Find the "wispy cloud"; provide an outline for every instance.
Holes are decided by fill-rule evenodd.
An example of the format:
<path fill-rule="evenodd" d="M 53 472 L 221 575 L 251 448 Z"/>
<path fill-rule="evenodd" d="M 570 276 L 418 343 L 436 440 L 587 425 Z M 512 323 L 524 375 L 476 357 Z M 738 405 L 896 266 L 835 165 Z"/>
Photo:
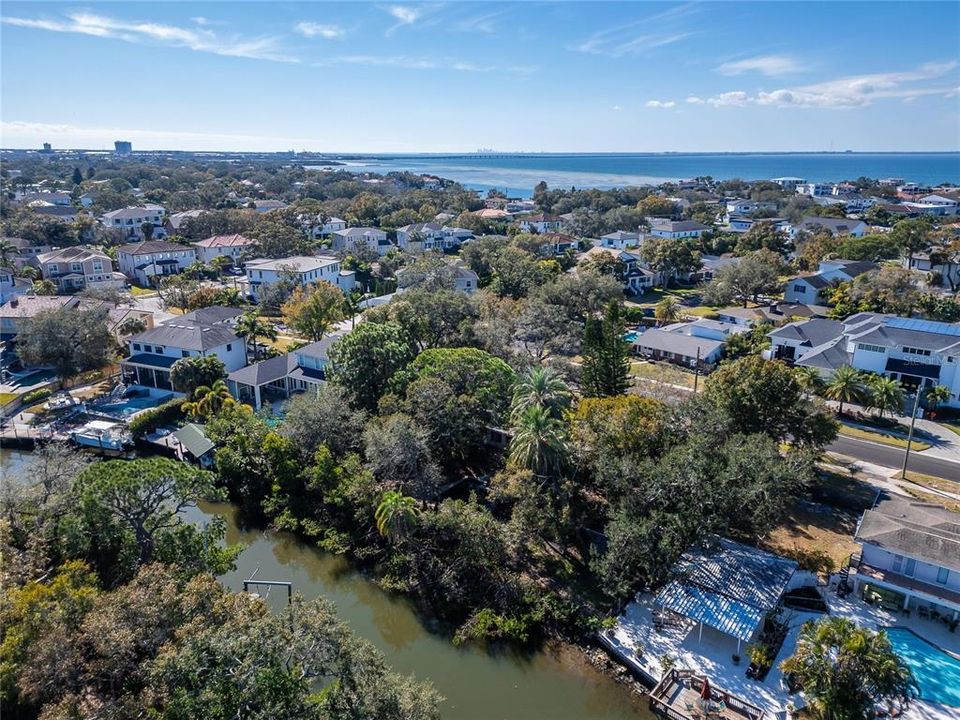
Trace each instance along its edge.
<path fill-rule="evenodd" d="M 617 111 L 618 112 L 622 110 L 621 106 L 619 105 L 614 105 L 612 108 L 613 111 Z"/>
<path fill-rule="evenodd" d="M 723 75 L 734 76 L 752 72 L 756 72 L 768 76 L 777 76 L 800 72 L 806 69 L 798 61 L 790 57 L 781 55 L 765 55 L 723 63 L 714 69 Z"/>
<path fill-rule="evenodd" d="M 423 24 L 422 21 L 442 9 L 443 5 L 439 3 L 416 4 L 418 5 L 396 4 L 378 6 L 390 15 L 397 22 L 386 30 L 385 35 L 390 36 L 397 30 L 403 27 Z"/>
<path fill-rule="evenodd" d="M 423 12 L 419 9 L 411 6 L 399 5 L 391 5 L 387 7 L 387 12 L 402 24 L 414 24 Z"/>
<path fill-rule="evenodd" d="M 456 20 L 450 23 L 449 29 L 457 32 L 474 33 L 478 33 L 491 35 L 497 33 L 497 26 L 495 20 L 509 11 L 505 9 L 479 15 L 473 15 Z"/>
<path fill-rule="evenodd" d="M 744 107 L 752 101 L 747 92 L 741 91 L 731 91 L 716 95 L 707 99 L 706 103 L 716 107 Z"/>
<path fill-rule="evenodd" d="M 650 100 L 645 103 L 645 106 L 649 108 L 662 109 L 667 109 L 672 108 L 676 106 L 676 102 L 671 100 L 669 101 L 654 100 Z"/>
<path fill-rule="evenodd" d="M 330 40 L 344 37 L 346 33 L 344 29 L 336 25 L 330 24 L 323 24 L 314 22 L 304 21 L 296 24 L 294 30 L 300 34 L 308 38 L 319 37 Z"/>
<path fill-rule="evenodd" d="M 686 99 L 686 103 L 691 104 L 696 104 L 698 105 L 705 104 L 706 101 L 701 98 L 697 96 L 688 96 Z"/>
<path fill-rule="evenodd" d="M 699 11 L 695 3 L 683 4 L 656 14 L 596 32 L 572 48 L 580 52 L 617 58 L 630 54 L 640 54 L 661 47 L 676 43 L 695 34 L 683 25 L 684 20 Z M 657 27 L 655 32 L 648 31 L 651 26 Z"/>
<path fill-rule="evenodd" d="M 2 22 L 9 25 L 55 32 L 81 34 L 95 37 L 116 39 L 135 44 L 151 43 L 176 47 L 184 47 L 196 51 L 225 56 L 238 57 L 279 62 L 299 62 L 299 60 L 280 51 L 278 38 L 266 37 L 251 39 L 235 36 L 221 36 L 208 29 L 187 28 L 152 22 L 133 22 L 85 12 L 72 12 L 57 20 L 6 16 L 2 18 Z"/>
<path fill-rule="evenodd" d="M 504 66 L 481 64 L 453 59 L 448 57 L 393 55 L 342 55 L 330 57 L 313 64 L 317 67 L 326 67 L 334 65 L 355 65 L 377 67 L 390 67 L 408 70 L 452 70 L 457 72 L 478 73 L 499 72 L 520 75 L 528 75 L 536 72 L 537 68 L 533 66 Z"/>

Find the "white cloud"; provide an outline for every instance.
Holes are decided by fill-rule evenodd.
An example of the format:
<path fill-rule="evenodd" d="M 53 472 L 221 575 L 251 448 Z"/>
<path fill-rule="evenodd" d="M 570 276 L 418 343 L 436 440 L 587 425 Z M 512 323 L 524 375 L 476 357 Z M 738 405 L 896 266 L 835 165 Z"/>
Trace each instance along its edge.
<path fill-rule="evenodd" d="M 612 108 L 613 111 L 620 111 L 622 110 L 621 106 L 617 105 L 614 105 Z"/>
<path fill-rule="evenodd" d="M 392 5 L 387 7 L 387 12 L 402 24 L 413 24 L 420 18 L 422 13 L 419 9 L 410 6 L 398 5 Z"/>
<path fill-rule="evenodd" d="M 719 94 L 707 99 L 707 103 L 715 107 L 741 107 L 745 106 L 753 100 L 743 91 L 732 91 Z"/>
<path fill-rule="evenodd" d="M 749 72 L 757 72 L 767 76 L 776 76 L 799 72 L 805 69 L 795 60 L 787 56 L 777 55 L 766 55 L 736 61 L 726 62 L 714 69 L 723 75 L 734 76 Z"/>
<path fill-rule="evenodd" d="M 308 38 L 319 37 L 330 40 L 342 38 L 345 34 L 345 30 L 337 25 L 316 23 L 314 22 L 304 21 L 298 23 L 294 28 L 296 32 Z"/>
<path fill-rule="evenodd" d="M 351 55 L 342 55 L 330 57 L 313 64 L 317 67 L 326 67 L 334 65 L 355 65 L 377 67 L 390 67 L 409 70 L 451 70 L 459 72 L 477 73 L 500 72 L 518 75 L 528 75 L 536 72 L 537 68 L 530 66 L 509 66 L 481 65 L 466 61 L 461 61 L 446 57 L 420 56 Z"/>
<path fill-rule="evenodd" d="M 695 96 L 688 96 L 686 99 L 686 103 L 691 104 L 703 104 L 706 102 L 702 98 Z"/>
<path fill-rule="evenodd" d="M 617 58 L 630 54 L 638 54 L 676 43 L 694 34 L 681 25 L 681 21 L 699 10 L 694 3 L 687 3 L 641 19 L 596 32 L 576 45 L 572 49 L 585 53 Z M 657 27 L 657 32 L 649 32 L 649 27 Z"/>
<path fill-rule="evenodd" d="M 236 36 L 222 37 L 210 30 L 187 28 L 158 23 L 125 21 L 85 12 L 68 12 L 63 20 L 36 19 L 17 17 L 3 17 L 1 22 L 10 25 L 56 32 L 82 34 L 96 37 L 117 39 L 136 44 L 153 43 L 175 47 L 185 47 L 195 51 L 211 53 L 217 55 L 283 62 L 300 62 L 294 57 L 281 53 L 277 37 L 246 39 Z"/>
<path fill-rule="evenodd" d="M 649 108 L 667 109 L 672 108 L 676 106 L 676 102 L 671 100 L 672 101 L 649 100 L 644 105 Z"/>

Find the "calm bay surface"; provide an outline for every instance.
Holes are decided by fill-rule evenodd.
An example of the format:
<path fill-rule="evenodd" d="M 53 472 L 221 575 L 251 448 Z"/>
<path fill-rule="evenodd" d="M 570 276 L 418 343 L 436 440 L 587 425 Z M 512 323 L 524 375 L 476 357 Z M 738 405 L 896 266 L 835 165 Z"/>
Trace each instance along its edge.
<path fill-rule="evenodd" d="M 227 524 L 226 542 L 244 547 L 235 570 L 220 579 L 230 590 L 243 590 L 243 581 L 256 572 L 257 579 L 291 581 L 295 592 L 309 599 L 322 596 L 335 603 L 339 614 L 354 631 L 377 645 L 395 671 L 430 680 L 446 699 L 441 707 L 443 718 L 450 720 L 652 720 L 645 701 L 632 695 L 628 686 L 616 682 L 596 671 L 575 648 L 549 648 L 531 653 L 509 651 L 491 652 L 478 648 L 456 648 L 431 620 L 419 614 L 405 597 L 386 592 L 342 558 L 319 551 L 290 534 L 240 527 L 235 506 L 224 504 L 207 504 L 187 511 L 189 521 L 202 523 L 219 515 Z M 0 480 L 10 483 L 29 476 L 31 453 L 3 450 L 0 454 Z M 266 599 L 276 608 L 286 601 L 286 593 L 276 587 Z"/>

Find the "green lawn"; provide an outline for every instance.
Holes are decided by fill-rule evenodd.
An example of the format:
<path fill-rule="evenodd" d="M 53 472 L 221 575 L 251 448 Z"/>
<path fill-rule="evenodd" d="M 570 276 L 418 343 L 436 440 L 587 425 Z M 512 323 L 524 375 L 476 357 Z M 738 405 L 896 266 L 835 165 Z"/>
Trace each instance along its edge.
<path fill-rule="evenodd" d="M 955 434 L 960 435 L 960 423 L 952 422 L 936 421 L 941 425 Z"/>
<path fill-rule="evenodd" d="M 8 403 L 19 397 L 19 393 L 0 393 L 0 407 L 4 406 Z"/>
<path fill-rule="evenodd" d="M 906 448 L 907 440 L 898 434 L 894 434 L 880 429 L 872 430 L 857 427 L 856 428 L 841 422 L 840 433 L 847 436 L 880 443 L 897 447 Z M 920 440 L 914 439 L 911 444 L 911 449 L 917 451 L 929 449 L 931 445 Z"/>
<path fill-rule="evenodd" d="M 156 294 L 156 290 L 131 285 L 129 289 L 130 294 L 135 297 L 140 296 L 147 296 Z"/>
<path fill-rule="evenodd" d="M 674 385 L 678 385 L 692 389 L 694 385 L 694 374 L 671 364 L 658 362 L 632 362 L 630 373 L 633 378 L 650 380 Z"/>

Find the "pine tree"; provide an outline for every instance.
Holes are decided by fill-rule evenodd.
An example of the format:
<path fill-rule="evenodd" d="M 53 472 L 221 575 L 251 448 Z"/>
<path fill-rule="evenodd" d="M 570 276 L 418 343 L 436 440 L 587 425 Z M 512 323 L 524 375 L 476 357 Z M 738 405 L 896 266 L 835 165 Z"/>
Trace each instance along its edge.
<path fill-rule="evenodd" d="M 629 386 L 629 344 L 623 339 L 623 324 L 620 314 L 620 305 L 614 301 L 609 304 L 602 319 L 590 317 L 585 324 L 582 351 L 583 361 L 582 388 L 584 397 L 605 397 L 625 394 Z"/>
<path fill-rule="evenodd" d="M 79 168 L 74 168 L 72 175 L 72 181 L 74 185 L 80 185 L 83 181 L 83 176 Z"/>

